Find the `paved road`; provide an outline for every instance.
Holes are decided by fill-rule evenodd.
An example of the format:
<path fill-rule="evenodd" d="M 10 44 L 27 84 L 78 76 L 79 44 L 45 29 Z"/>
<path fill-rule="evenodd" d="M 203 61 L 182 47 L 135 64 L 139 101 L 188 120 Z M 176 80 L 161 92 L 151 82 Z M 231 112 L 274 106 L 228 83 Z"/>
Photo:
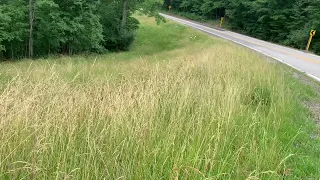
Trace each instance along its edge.
<path fill-rule="evenodd" d="M 203 31 L 216 36 L 229 40 L 247 47 L 258 52 L 268 56 L 290 66 L 295 69 L 304 73 L 314 79 L 320 82 L 320 56 L 315 55 L 294 49 L 264 41 L 229 31 L 223 31 L 205 26 L 200 24 L 178 18 L 164 14 L 160 14 L 164 17 L 199 30 Z"/>

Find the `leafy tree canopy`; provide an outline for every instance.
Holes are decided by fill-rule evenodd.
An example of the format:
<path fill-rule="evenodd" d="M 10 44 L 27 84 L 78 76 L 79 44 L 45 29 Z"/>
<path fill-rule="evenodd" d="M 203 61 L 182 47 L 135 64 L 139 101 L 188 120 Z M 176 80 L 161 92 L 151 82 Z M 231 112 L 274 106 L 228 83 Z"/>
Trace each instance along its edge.
<path fill-rule="evenodd" d="M 116 1 L 112 0 L 0 0 L 0 59 L 14 59 L 27 57 L 28 51 L 33 51 L 34 56 L 39 57 L 57 53 L 68 54 L 72 54 L 86 52 L 97 52 L 99 53 L 110 50 L 128 50 L 130 45 L 133 41 L 135 32 L 138 27 L 139 21 L 132 16 L 135 11 L 139 10 L 150 16 L 155 16 L 157 21 L 161 20 L 157 10 L 162 5 L 162 1 L 158 0 L 120 0 Z M 33 42 L 30 50 L 30 37 Z M 122 27 L 122 19 L 126 23 Z"/>

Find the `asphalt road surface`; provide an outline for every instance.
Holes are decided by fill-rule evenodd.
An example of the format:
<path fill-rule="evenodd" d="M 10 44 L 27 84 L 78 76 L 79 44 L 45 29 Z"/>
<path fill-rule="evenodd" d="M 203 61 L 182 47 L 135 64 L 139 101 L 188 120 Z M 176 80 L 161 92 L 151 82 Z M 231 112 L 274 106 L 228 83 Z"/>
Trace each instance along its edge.
<path fill-rule="evenodd" d="M 248 36 L 243 35 L 229 31 L 216 29 L 205 26 L 200 24 L 168 15 L 164 14 L 160 14 L 166 18 L 191 27 L 208 33 L 236 43 L 244 46 L 277 60 L 299 71 L 304 73 L 314 79 L 320 82 L 320 56 L 315 55 L 287 47 L 253 38 Z"/>

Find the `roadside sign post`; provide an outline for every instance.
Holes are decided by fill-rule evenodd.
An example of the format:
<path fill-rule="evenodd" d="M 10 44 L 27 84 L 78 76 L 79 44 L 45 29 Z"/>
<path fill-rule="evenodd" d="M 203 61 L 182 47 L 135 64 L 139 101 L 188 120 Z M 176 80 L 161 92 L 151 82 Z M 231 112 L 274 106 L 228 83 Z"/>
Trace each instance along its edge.
<path fill-rule="evenodd" d="M 307 47 L 306 48 L 307 52 L 309 50 L 312 40 L 313 36 L 315 36 L 316 32 L 316 30 L 311 30 L 310 32 L 310 36 Z"/>
<path fill-rule="evenodd" d="M 224 17 L 221 17 L 220 24 L 220 28 L 222 28 L 222 24 L 223 24 Z"/>
<path fill-rule="evenodd" d="M 168 6 L 169 12 L 171 10 L 172 6 L 170 5 Z"/>

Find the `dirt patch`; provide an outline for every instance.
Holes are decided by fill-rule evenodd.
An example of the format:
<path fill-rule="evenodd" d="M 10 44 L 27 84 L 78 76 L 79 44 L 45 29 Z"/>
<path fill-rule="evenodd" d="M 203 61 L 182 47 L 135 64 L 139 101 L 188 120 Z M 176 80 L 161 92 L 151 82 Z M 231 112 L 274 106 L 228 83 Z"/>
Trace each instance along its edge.
<path fill-rule="evenodd" d="M 303 103 L 309 108 L 312 113 L 313 118 L 318 126 L 320 127 L 320 103 L 319 103 L 312 101 L 307 101 Z"/>
<path fill-rule="evenodd" d="M 295 72 L 292 72 L 292 76 L 297 79 L 305 85 L 306 85 L 310 87 L 315 90 L 318 95 L 320 95 L 320 83 L 316 81 L 315 80 L 310 78 L 303 74 Z"/>
<path fill-rule="evenodd" d="M 292 71 L 294 72 L 290 72 L 293 78 L 298 79 L 298 80 L 305 85 L 311 87 L 316 92 L 319 97 L 320 95 L 320 83 L 308 77 L 304 74 L 298 72 Z M 313 119 L 320 128 L 320 101 L 317 97 L 317 99 L 309 101 L 304 101 L 303 104 L 311 111 Z"/>

